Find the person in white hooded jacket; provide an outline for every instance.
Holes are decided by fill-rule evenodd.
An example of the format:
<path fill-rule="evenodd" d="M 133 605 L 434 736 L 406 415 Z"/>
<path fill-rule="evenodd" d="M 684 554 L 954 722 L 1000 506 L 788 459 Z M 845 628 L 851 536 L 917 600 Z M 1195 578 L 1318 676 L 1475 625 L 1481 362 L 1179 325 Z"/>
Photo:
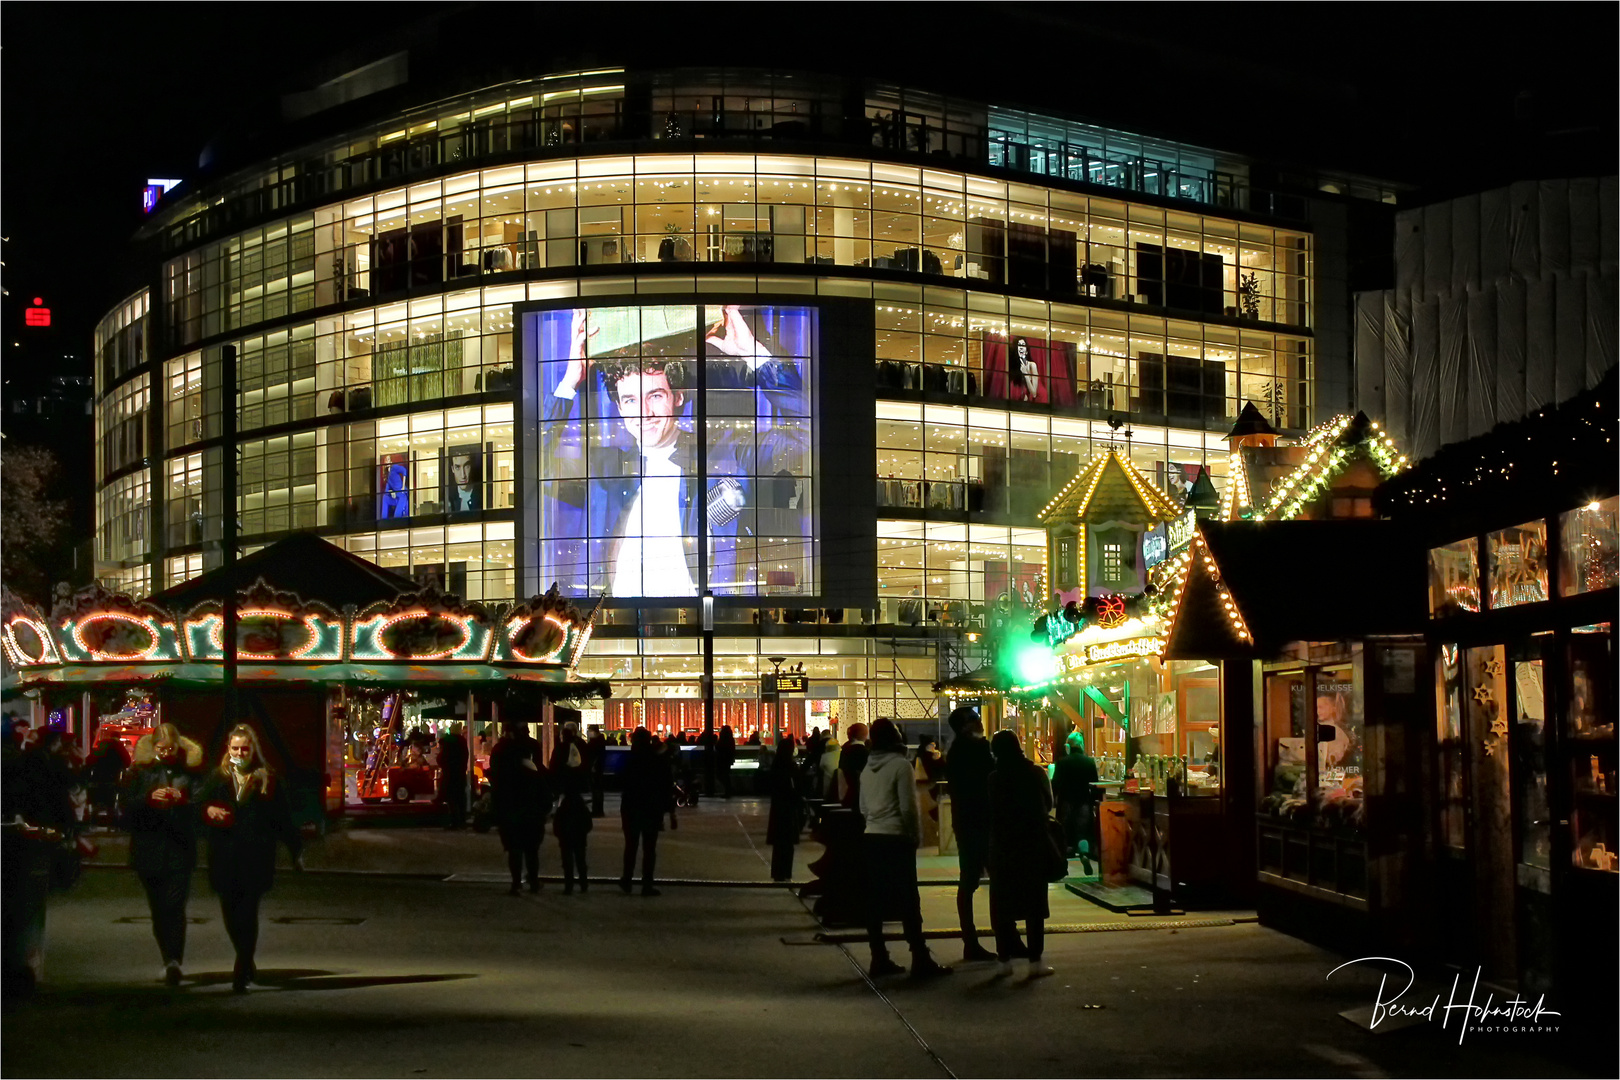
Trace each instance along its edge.
<path fill-rule="evenodd" d="M 869 971 L 873 978 L 904 973 L 904 969 L 890 959 L 883 937 L 885 916 L 897 915 L 912 955 L 911 977 L 921 979 L 951 974 L 951 970 L 932 959 L 923 936 L 916 872 L 916 854 L 920 833 L 920 812 L 912 766 L 906 757 L 903 739 L 892 720 L 878 719 L 871 727 L 871 753 L 860 780 L 860 809 L 866 823 L 863 844 L 867 886 L 867 926 L 872 959 Z"/>

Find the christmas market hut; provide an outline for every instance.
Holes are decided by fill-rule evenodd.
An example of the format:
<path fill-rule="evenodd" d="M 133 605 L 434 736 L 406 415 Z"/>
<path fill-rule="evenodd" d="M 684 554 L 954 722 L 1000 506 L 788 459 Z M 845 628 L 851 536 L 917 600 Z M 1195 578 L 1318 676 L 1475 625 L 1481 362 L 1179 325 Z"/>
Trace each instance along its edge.
<path fill-rule="evenodd" d="M 1616 1013 L 1617 906 L 1620 902 L 1620 784 L 1617 779 L 1615 620 L 1620 559 L 1620 481 L 1615 464 L 1620 441 L 1616 371 L 1612 367 L 1595 386 L 1561 403 L 1443 449 L 1378 490 L 1379 509 L 1418 539 L 1427 570 L 1427 664 L 1434 691 L 1424 700 L 1431 769 L 1425 791 L 1431 835 L 1423 852 L 1434 881 L 1425 929 L 1441 958 L 1518 989 L 1531 1002 L 1543 994 L 1573 1030 L 1600 1030 Z"/>

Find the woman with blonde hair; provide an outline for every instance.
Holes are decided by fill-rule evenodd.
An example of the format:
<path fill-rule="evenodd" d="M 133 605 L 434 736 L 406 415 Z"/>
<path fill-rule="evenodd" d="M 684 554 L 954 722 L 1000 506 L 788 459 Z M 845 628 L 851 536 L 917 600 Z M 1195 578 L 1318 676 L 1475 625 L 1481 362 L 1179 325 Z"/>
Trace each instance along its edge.
<path fill-rule="evenodd" d="M 204 778 L 198 800 L 203 806 L 203 824 L 207 826 L 210 883 L 220 900 L 223 919 L 236 953 L 233 987 L 237 993 L 245 992 L 256 976 L 255 958 L 260 900 L 274 883 L 276 841 L 286 843 L 296 868 L 302 870 L 300 834 L 294 825 L 287 796 L 263 757 L 256 731 L 247 724 L 237 724 L 229 733 L 222 762 Z"/>
<path fill-rule="evenodd" d="M 130 834 L 130 861 L 147 895 L 153 931 L 164 963 L 163 980 L 170 986 L 180 985 L 186 934 L 186 911 L 192 874 L 196 863 L 195 809 L 193 803 L 199 781 L 196 771 L 204 754 L 200 745 L 182 736 L 172 723 L 162 723 L 137 743 L 124 800 L 125 817 Z"/>

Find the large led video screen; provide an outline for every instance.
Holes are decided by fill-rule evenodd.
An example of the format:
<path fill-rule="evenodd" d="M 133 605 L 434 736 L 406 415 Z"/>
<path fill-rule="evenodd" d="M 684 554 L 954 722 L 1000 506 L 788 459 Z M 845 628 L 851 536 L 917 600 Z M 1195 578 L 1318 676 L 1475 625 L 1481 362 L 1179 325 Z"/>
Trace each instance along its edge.
<path fill-rule="evenodd" d="M 533 411 L 538 429 L 533 468 L 538 499 L 537 579 L 577 596 L 607 594 L 611 599 L 695 597 L 710 589 L 716 596 L 804 596 L 818 593 L 817 432 L 818 311 L 810 306 L 687 303 L 581 307 L 524 313 L 523 330 L 532 337 L 522 352 L 539 367 L 527 384 L 540 398 Z"/>

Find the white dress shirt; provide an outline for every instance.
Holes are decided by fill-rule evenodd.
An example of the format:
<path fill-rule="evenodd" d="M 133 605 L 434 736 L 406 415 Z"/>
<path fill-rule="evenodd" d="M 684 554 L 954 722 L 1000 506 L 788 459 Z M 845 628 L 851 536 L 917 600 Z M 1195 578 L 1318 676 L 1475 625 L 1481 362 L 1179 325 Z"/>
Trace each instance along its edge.
<path fill-rule="evenodd" d="M 676 448 L 673 442 L 668 447 L 643 449 L 641 484 L 625 519 L 613 571 L 611 593 L 614 597 L 659 596 L 696 596 L 696 589 L 687 560 L 680 507 L 681 471 L 671 458 Z"/>

